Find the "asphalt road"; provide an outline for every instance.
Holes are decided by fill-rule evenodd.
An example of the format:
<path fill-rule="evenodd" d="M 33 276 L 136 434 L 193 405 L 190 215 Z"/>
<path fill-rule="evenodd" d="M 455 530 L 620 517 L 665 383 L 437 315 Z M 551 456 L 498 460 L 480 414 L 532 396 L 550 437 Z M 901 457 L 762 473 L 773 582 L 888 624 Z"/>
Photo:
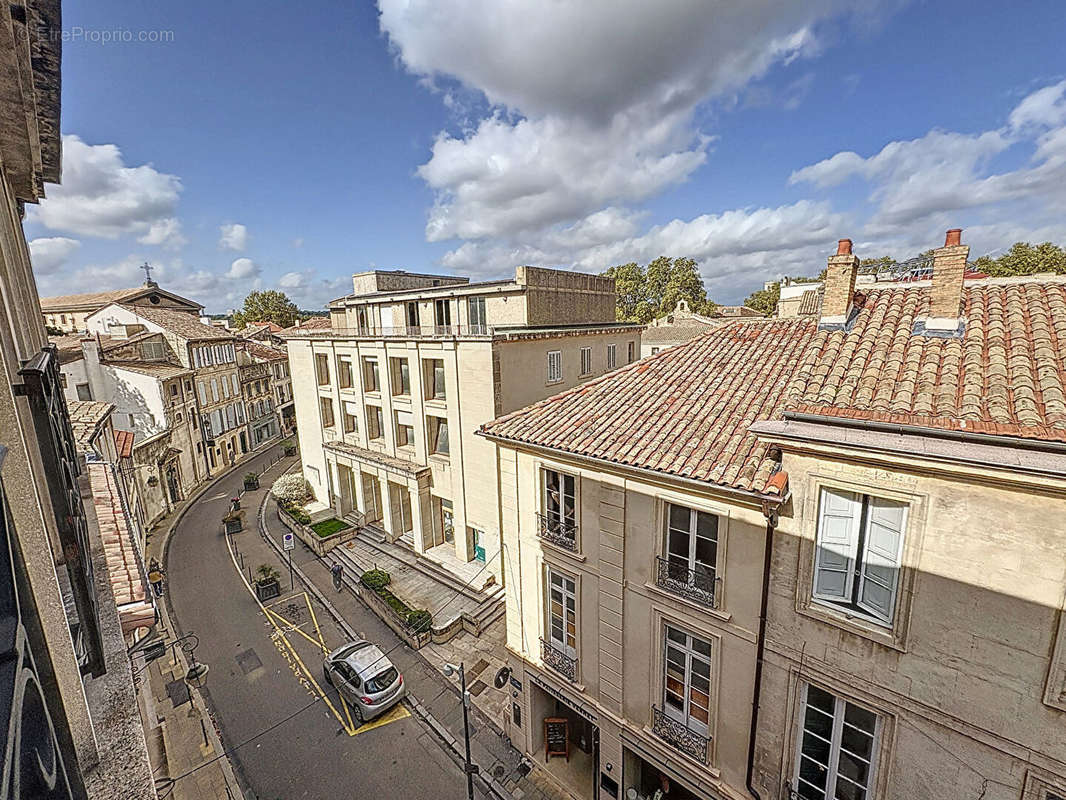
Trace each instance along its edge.
<path fill-rule="evenodd" d="M 345 639 L 323 610 L 300 593 L 284 595 L 265 613 L 253 598 L 233 562 L 220 522 L 246 471 L 261 471 L 277 453 L 270 447 L 207 491 L 186 513 L 169 542 L 166 558 L 168 599 L 171 611 L 184 633 L 195 632 L 200 642 L 195 657 L 210 666 L 205 693 L 237 773 L 259 800 L 287 800 L 347 798 L 464 798 L 466 793 L 464 775 L 435 738 L 401 705 L 381 723 L 358 726 L 322 679 L 321 651 L 339 646 Z M 234 538 L 252 570 L 258 565 L 256 545 L 266 548 L 255 529 L 255 517 L 262 491 L 245 496 L 245 531 Z M 359 630 L 375 629 L 377 620 L 349 620 Z M 262 477 L 264 490 L 290 459 Z"/>

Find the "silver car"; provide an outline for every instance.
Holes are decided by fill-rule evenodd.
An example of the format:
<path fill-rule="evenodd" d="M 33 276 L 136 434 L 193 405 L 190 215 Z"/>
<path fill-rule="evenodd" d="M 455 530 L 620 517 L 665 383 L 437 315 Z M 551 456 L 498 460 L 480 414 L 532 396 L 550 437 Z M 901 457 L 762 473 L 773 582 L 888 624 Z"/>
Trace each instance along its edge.
<path fill-rule="evenodd" d="M 383 652 L 373 643 L 363 640 L 356 640 L 330 653 L 324 660 L 325 679 L 342 695 L 360 721 L 368 721 L 380 715 L 405 696 L 406 691 L 402 676 Z"/>

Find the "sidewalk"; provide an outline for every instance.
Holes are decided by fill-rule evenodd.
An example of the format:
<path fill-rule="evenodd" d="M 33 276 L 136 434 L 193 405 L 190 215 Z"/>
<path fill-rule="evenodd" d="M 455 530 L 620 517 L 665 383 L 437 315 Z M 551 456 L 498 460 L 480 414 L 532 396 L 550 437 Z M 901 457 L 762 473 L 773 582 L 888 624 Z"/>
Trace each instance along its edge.
<path fill-rule="evenodd" d="M 491 678 L 502 661 L 503 620 L 498 620 L 479 638 L 463 633 L 444 645 L 430 645 L 417 652 L 399 642 L 392 631 L 350 591 L 337 592 L 333 586 L 328 564 L 301 545 L 291 554 L 297 582 L 306 581 L 308 590 L 320 597 L 323 604 L 349 634 L 377 642 L 390 653 L 390 658 L 403 673 L 412 707 L 451 749 L 455 759 L 463 751 L 463 717 L 457 682 L 444 677 L 438 669 L 445 661 L 464 662 L 468 671 L 468 688 L 475 700 L 471 709 L 471 753 L 491 793 L 501 798 L 531 798 L 535 800 L 568 800 L 572 796 L 553 784 L 538 770 L 532 771 L 523 757 L 498 730 L 503 709 L 509 708 L 509 693 L 492 688 Z M 281 544 L 286 528 L 270 513 L 263 514 L 256 509 L 264 548 L 270 546 L 284 578 L 288 579 L 288 567 L 282 554 Z M 482 708 L 494 716 L 492 724 Z M 255 558 L 260 558 L 260 548 L 256 548 Z M 244 547 L 252 545 L 246 537 Z"/>

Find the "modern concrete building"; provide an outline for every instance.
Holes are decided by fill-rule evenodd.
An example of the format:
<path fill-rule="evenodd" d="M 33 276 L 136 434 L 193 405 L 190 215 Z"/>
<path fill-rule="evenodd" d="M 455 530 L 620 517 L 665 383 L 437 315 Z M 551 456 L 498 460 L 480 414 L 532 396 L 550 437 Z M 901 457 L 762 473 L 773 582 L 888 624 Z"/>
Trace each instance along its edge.
<path fill-rule="evenodd" d="M 4 123 L 0 128 L 0 304 L 0 594 L 0 682 L 3 795 L 71 800 L 156 796 L 143 731 L 135 701 L 127 645 L 109 575 L 110 570 L 93 505 L 81 501 L 89 492 L 62 390 L 56 349 L 48 342 L 21 222 L 25 204 L 39 202 L 46 183 L 60 181 L 60 75 L 61 15 L 59 2 L 30 0 L 4 13 L 0 22 L 0 89 L 4 102 Z M 98 425 L 96 414 L 86 424 Z"/>
<path fill-rule="evenodd" d="M 455 568 L 473 560 L 486 562 L 480 579 L 500 581 L 498 492 L 492 445 L 473 434 L 482 423 L 636 360 L 639 355 L 641 326 L 614 323 L 615 294 L 613 280 L 577 273 L 520 266 L 514 279 L 472 284 L 466 278 L 379 271 L 354 275 L 354 294 L 330 303 L 331 328 L 289 328 L 286 333 L 304 472 L 319 502 L 332 507 L 342 516 L 358 511 L 366 522 L 379 526 L 386 535 Z"/>
<path fill-rule="evenodd" d="M 857 259 L 844 239 L 829 264 L 817 315 L 729 324 L 590 383 L 486 424 L 483 435 L 497 444 L 508 628 L 515 697 L 507 732 L 540 765 L 559 741 L 564 719 L 571 759 L 548 757 L 545 767 L 578 796 L 902 800 L 936 797 L 1057 800 L 1066 796 L 1066 559 L 1066 350 L 1066 277 L 1057 276 L 964 280 L 967 249 L 951 230 L 926 282 L 856 285 Z"/>
<path fill-rule="evenodd" d="M 58 296 L 42 298 L 41 303 L 46 325 L 67 334 L 86 331 L 88 317 L 111 303 L 118 303 L 135 306 L 164 308 L 185 312 L 197 317 L 203 312 L 203 305 L 160 288 L 156 282 L 148 279 L 143 286 L 109 291 Z"/>

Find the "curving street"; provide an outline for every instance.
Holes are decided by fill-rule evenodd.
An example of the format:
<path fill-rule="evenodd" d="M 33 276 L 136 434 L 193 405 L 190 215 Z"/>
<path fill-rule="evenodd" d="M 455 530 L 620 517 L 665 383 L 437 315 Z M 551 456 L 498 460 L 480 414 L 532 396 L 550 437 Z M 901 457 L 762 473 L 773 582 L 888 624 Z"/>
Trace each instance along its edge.
<path fill-rule="evenodd" d="M 231 538 L 239 555 L 232 555 L 220 522 L 247 471 L 262 471 L 278 451 L 272 446 L 217 481 L 189 508 L 172 534 L 166 550 L 167 594 L 172 616 L 183 632 L 195 632 L 201 642 L 195 656 L 210 667 L 204 691 L 235 769 L 252 797 L 291 800 L 303 798 L 388 797 L 466 797 L 465 777 L 437 740 L 403 704 L 378 721 L 361 726 L 322 678 L 322 651 L 338 647 L 346 638 L 329 616 L 297 583 L 291 592 L 287 573 L 282 576 L 282 595 L 261 609 L 238 570 L 243 557 L 246 574 L 262 563 L 278 564 L 256 529 L 256 513 L 266 489 L 296 459 L 286 458 L 261 477 L 262 489 L 243 496 L 244 530 Z M 372 613 L 363 609 L 364 618 L 348 618 L 348 622 L 388 652 L 400 644 Z M 394 659 L 406 676 L 403 663 Z"/>

